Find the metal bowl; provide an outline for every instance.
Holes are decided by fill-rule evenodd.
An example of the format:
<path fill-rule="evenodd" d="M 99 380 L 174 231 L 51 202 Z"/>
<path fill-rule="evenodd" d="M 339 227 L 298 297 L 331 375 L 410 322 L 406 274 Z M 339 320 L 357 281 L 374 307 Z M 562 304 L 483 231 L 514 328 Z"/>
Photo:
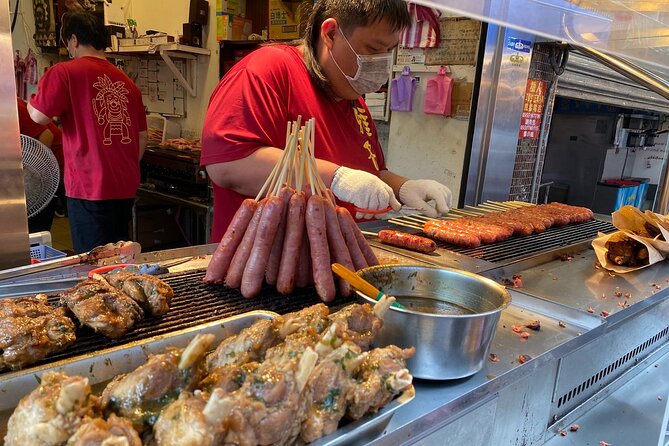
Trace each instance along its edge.
<path fill-rule="evenodd" d="M 376 339 L 377 344 L 381 346 L 392 344 L 405 348 L 415 345 L 416 353 L 408 362 L 409 369 L 415 377 L 438 380 L 456 379 L 470 376 L 481 370 L 486 360 L 501 312 L 511 303 L 511 296 L 505 288 L 491 280 L 478 275 L 456 269 L 406 265 L 383 265 L 361 269 L 357 274 L 388 295 L 396 296 L 398 302 L 405 306 L 407 310 L 391 307 L 384 317 L 384 325 Z M 371 304 L 374 300 L 358 292 L 361 299 Z"/>

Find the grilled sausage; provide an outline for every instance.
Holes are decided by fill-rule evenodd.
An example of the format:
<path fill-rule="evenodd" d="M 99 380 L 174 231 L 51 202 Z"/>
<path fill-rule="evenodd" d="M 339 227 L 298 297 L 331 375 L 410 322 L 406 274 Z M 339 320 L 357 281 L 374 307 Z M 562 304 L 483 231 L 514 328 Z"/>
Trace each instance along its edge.
<path fill-rule="evenodd" d="M 263 210 L 256 234 L 252 249 L 242 275 L 241 290 L 242 295 L 247 298 L 256 297 L 260 292 L 265 274 L 266 267 L 283 212 L 283 198 L 276 196 L 268 198 Z"/>
<path fill-rule="evenodd" d="M 288 213 L 288 205 L 294 190 L 288 187 L 283 187 L 279 195 L 283 202 L 283 208 L 282 215 L 267 263 L 267 267 L 265 273 L 265 281 L 270 285 L 275 285 L 277 282 L 277 278 L 280 266 L 281 257 L 283 250 L 285 235 L 286 221 Z"/>
<path fill-rule="evenodd" d="M 355 271 L 369 266 L 361 250 L 354 232 L 355 229 L 351 226 L 346 218 L 345 213 L 349 213 L 345 208 L 337 206 L 336 209 L 338 221 L 352 260 Z"/>
<path fill-rule="evenodd" d="M 306 217 L 306 228 L 310 244 L 311 256 L 311 262 L 313 270 L 313 277 L 317 293 L 324 302 L 332 301 L 336 296 L 333 274 L 330 268 L 331 262 L 327 237 L 325 212 L 323 199 L 317 195 L 312 195 L 307 202 Z"/>
<path fill-rule="evenodd" d="M 225 284 L 231 288 L 239 288 L 241 284 L 243 273 L 254 243 L 256 233 L 261 217 L 263 209 L 267 199 L 263 199 L 259 203 L 243 237 L 232 259 L 226 275 Z"/>
<path fill-rule="evenodd" d="M 329 200 L 323 198 L 323 203 L 325 211 L 326 228 L 328 244 L 333 258 L 337 262 L 349 269 L 353 270 L 354 266 L 337 217 L 337 212 L 333 203 Z M 339 278 L 338 281 L 340 294 L 345 297 L 349 296 L 351 293 L 350 285 L 343 279 Z"/>
<path fill-rule="evenodd" d="M 379 239 L 383 243 L 424 253 L 430 253 L 436 250 L 437 246 L 433 240 L 424 237 L 399 231 L 389 230 L 381 230 L 378 234 Z"/>
<path fill-rule="evenodd" d="M 435 220 L 426 221 L 422 231 L 430 237 L 453 245 L 471 248 L 475 248 L 481 246 L 481 240 L 477 235 L 464 231 L 452 228 L 445 227 L 435 224 Z"/>
<path fill-rule="evenodd" d="M 242 202 L 240 207 L 237 211 L 215 251 L 208 266 L 203 280 L 207 283 L 219 284 L 224 282 L 229 267 L 233 257 L 242 239 L 258 205 L 257 201 L 253 199 L 247 199 Z"/>
<path fill-rule="evenodd" d="M 286 219 L 286 228 L 276 286 L 278 292 L 282 294 L 289 294 L 293 291 L 296 279 L 298 264 L 300 260 L 304 232 L 305 218 L 305 209 L 306 205 L 304 192 L 300 192 L 292 195 L 290 199 Z"/>

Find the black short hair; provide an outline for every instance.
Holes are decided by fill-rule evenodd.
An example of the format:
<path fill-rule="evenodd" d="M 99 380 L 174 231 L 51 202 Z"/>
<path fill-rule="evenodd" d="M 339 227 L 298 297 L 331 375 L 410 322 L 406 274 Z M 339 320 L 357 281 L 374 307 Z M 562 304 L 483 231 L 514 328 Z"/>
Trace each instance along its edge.
<path fill-rule="evenodd" d="M 408 6 L 405 0 L 317 0 L 307 20 L 303 37 L 300 42 L 305 45 L 304 60 L 311 75 L 321 84 L 325 84 L 326 80 L 316 60 L 316 46 L 320 36 L 320 29 L 323 22 L 329 18 L 336 18 L 343 31 L 350 32 L 359 26 L 368 26 L 384 19 L 388 21 L 394 30 L 401 30 L 410 26 L 411 20 L 408 10 Z"/>
<path fill-rule="evenodd" d="M 62 20 L 62 37 L 66 43 L 75 34 L 80 44 L 91 46 L 98 50 L 103 50 L 107 47 L 108 33 L 101 18 L 97 15 L 93 13 L 84 11 L 73 11 L 64 14 Z"/>

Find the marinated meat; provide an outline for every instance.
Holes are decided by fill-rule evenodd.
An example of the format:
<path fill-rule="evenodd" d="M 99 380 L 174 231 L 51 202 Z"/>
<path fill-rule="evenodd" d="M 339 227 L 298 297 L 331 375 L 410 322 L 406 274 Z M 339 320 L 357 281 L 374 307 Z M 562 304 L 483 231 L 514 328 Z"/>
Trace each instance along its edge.
<path fill-rule="evenodd" d="M 265 445 L 273 444 L 280 445 L 292 444 L 299 435 L 306 405 L 302 395 L 306 382 L 314 367 L 318 356 L 311 348 L 307 348 L 303 354 L 290 357 L 284 362 L 265 361 L 255 372 L 249 375 L 240 389 L 223 397 L 220 405 L 228 430 L 224 444 L 254 445 L 258 444 Z"/>
<path fill-rule="evenodd" d="M 277 326 L 281 323 L 281 318 L 274 320 L 265 319 L 258 321 L 235 336 L 228 337 L 219 344 L 215 351 L 208 355 L 206 361 L 206 370 L 210 372 L 217 368 L 230 364 L 242 364 L 253 361 L 261 361 L 264 357 L 266 350 L 272 346 L 277 344 L 281 340 Z"/>
<path fill-rule="evenodd" d="M 21 400 L 8 421 L 5 442 L 5 446 L 52 446 L 65 445 L 68 440 L 78 429 L 85 417 L 95 417 L 97 406 L 97 398 L 91 394 L 91 390 L 87 378 L 76 376 L 71 377 L 63 373 L 57 372 L 46 372 L 42 376 L 40 385 Z"/>
<path fill-rule="evenodd" d="M 164 353 L 156 355 L 150 355 L 147 362 L 130 373 L 118 376 L 107 385 L 102 394 L 102 405 L 108 411 L 114 412 L 131 420 L 137 429 L 142 430 L 145 425 L 153 425 L 162 409 L 170 402 L 176 399 L 182 391 L 193 390 L 202 377 L 201 368 L 201 363 L 205 353 L 213 341 L 215 336 L 209 334 L 203 335 L 199 333 L 184 350 L 173 348 Z"/>
<path fill-rule="evenodd" d="M 169 306 L 174 295 L 172 288 L 166 283 L 157 277 L 145 274 L 138 274 L 127 272 L 122 270 L 120 271 L 111 273 L 104 276 L 110 285 L 124 292 L 140 305 L 144 311 L 154 316 L 160 316 L 164 314 L 169 310 Z"/>
<path fill-rule="evenodd" d="M 92 278 L 80 283 L 73 288 L 65 291 L 60 294 L 61 301 L 66 304 L 79 320 L 83 324 L 87 325 L 96 331 L 110 338 L 118 338 L 122 336 L 129 330 L 143 317 L 143 311 L 139 305 L 126 294 L 109 285 L 106 281 Z"/>
<path fill-rule="evenodd" d="M 73 322 L 66 314 L 67 310 L 61 307 L 57 308 L 48 304 L 46 295 L 39 294 L 33 297 L 0 299 L 0 370 L 7 368 L 18 369 L 43 359 L 49 355 L 64 349 L 75 341 L 75 326 Z"/>
<path fill-rule="evenodd" d="M 245 381 L 249 373 L 255 371 L 260 364 L 256 362 L 250 362 L 242 365 L 234 364 L 229 364 L 216 368 L 205 377 L 200 383 L 198 387 L 202 390 L 211 393 L 219 387 L 224 393 L 230 393 L 240 388 Z"/>
<path fill-rule="evenodd" d="M 142 442 L 136 430 L 132 427 L 132 423 L 127 419 L 111 414 L 107 420 L 100 418 L 85 419 L 79 428 L 67 443 L 67 446 L 111 446 L 115 445 L 122 446 L 142 446 Z"/>
<path fill-rule="evenodd" d="M 227 431 L 224 421 L 225 408 L 221 406 L 223 397 L 225 393 L 218 388 L 211 396 L 198 390 L 193 393 L 185 391 L 180 394 L 178 399 L 169 404 L 161 413 L 156 422 L 153 429 L 155 444 L 159 446 L 214 446 L 221 445 Z"/>
<path fill-rule="evenodd" d="M 364 351 L 369 350 L 370 345 L 376 335 L 383 325 L 382 315 L 378 315 L 377 308 L 380 305 L 377 303 L 374 308 L 368 304 L 352 304 L 345 307 L 339 311 L 330 315 L 329 318 L 332 324 L 337 326 L 336 334 L 339 339 L 348 340 L 356 344 Z"/>
<path fill-rule="evenodd" d="M 367 413 L 377 411 L 411 385 L 412 377 L 406 367 L 406 360 L 413 356 L 415 348 L 404 349 L 391 345 L 383 348 L 378 348 L 370 351 L 362 363 L 355 376 L 357 381 L 347 411 L 347 416 L 353 419 L 359 419 Z"/>
<path fill-rule="evenodd" d="M 323 333 L 330 324 L 328 318 L 329 312 L 329 308 L 325 305 L 321 303 L 310 306 L 296 312 L 285 314 L 279 324 L 279 335 L 284 338 L 291 334 L 301 330 L 312 329 L 317 334 Z"/>
<path fill-rule="evenodd" d="M 344 415 L 355 384 L 351 377 L 352 372 L 357 369 L 366 356 L 357 345 L 350 343 L 345 343 L 320 360 L 311 374 L 305 388 L 304 397 L 307 405 L 304 420 L 301 427 L 300 438 L 305 442 L 309 443 L 336 430 L 339 422 Z"/>

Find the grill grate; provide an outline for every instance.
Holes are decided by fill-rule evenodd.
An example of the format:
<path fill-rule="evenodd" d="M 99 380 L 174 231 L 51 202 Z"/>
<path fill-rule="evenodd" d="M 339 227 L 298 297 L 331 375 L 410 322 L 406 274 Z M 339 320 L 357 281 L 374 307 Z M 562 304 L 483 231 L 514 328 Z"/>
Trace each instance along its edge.
<path fill-rule="evenodd" d="M 282 296 L 272 287 L 265 285 L 261 293 L 261 297 L 250 299 L 244 298 L 238 290 L 220 286 L 213 286 L 202 282 L 205 270 L 198 270 L 179 273 L 167 274 L 160 277 L 174 289 L 174 297 L 168 313 L 161 318 L 147 318 L 141 321 L 128 333 L 120 339 L 112 340 L 94 332 L 87 327 L 80 327 L 77 331 L 77 340 L 67 351 L 52 355 L 45 360 L 31 365 L 30 367 L 62 360 L 108 348 L 187 328 L 211 321 L 233 316 L 254 310 L 264 310 L 284 314 L 321 302 L 313 287 L 298 290 L 290 296 Z M 328 305 L 335 309 L 354 301 L 354 296 L 347 298 L 339 297 Z M 50 296 L 49 301 L 53 304 L 59 304 L 58 296 Z"/>
<path fill-rule="evenodd" d="M 596 237 L 599 232 L 611 232 L 616 229 L 610 222 L 596 220 L 560 227 L 549 228 L 545 232 L 523 237 L 513 237 L 507 240 L 487 245 L 483 245 L 477 248 L 465 248 L 455 247 L 442 242 L 437 242 L 437 246 L 471 257 L 495 263 L 505 262 L 525 258 L 547 250 L 551 250 L 585 241 Z"/>
<path fill-rule="evenodd" d="M 467 248 L 455 246 L 435 239 L 438 247 L 474 258 L 494 263 L 503 263 L 523 259 L 547 251 L 587 241 L 597 237 L 598 232 L 609 233 L 616 230 L 612 223 L 595 219 L 583 223 L 571 224 L 566 226 L 549 228 L 545 232 L 522 237 L 514 236 L 504 241 L 482 245 L 476 248 Z M 496 203 L 490 202 L 479 207 L 470 206 L 465 209 L 452 209 L 448 216 L 454 218 L 482 215 L 490 212 L 521 207 L 527 203 L 509 202 Z M 424 223 L 429 218 L 419 215 L 409 215 L 388 220 L 384 225 L 398 225 L 400 231 L 407 231 L 407 227 L 414 229 L 407 232 L 419 233 Z M 378 231 L 383 228 L 373 228 Z"/>

